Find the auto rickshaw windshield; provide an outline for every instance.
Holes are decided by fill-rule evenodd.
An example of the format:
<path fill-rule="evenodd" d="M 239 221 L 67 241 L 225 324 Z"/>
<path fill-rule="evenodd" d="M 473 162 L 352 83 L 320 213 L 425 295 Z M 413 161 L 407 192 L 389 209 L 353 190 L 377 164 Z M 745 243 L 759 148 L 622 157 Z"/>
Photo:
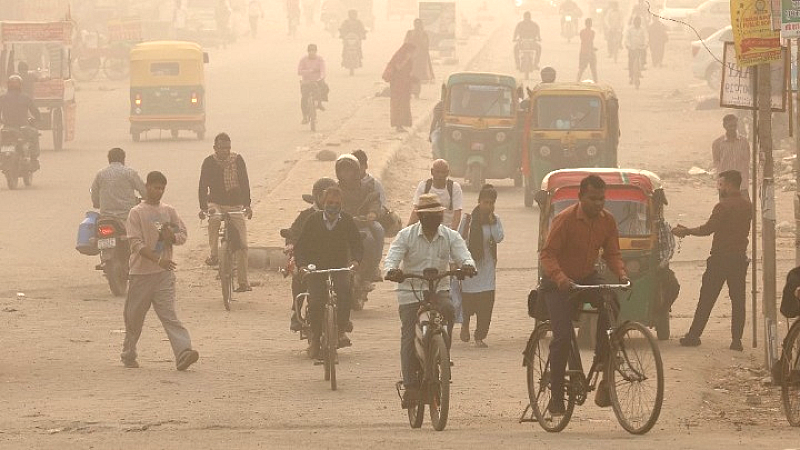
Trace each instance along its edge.
<path fill-rule="evenodd" d="M 568 96 L 555 95 L 549 96 L 544 95 L 538 98 L 535 103 L 537 123 L 537 128 L 542 129 L 587 130 L 596 130 L 601 128 L 602 105 L 600 97 L 582 95 Z"/>
<path fill-rule="evenodd" d="M 620 199 L 606 199 L 605 205 L 605 209 L 613 215 L 616 221 L 620 237 L 633 237 L 650 235 L 652 231 L 648 205 L 646 202 L 636 200 Z M 554 201 L 551 210 L 550 222 L 552 223 L 553 218 L 565 209 L 577 202 L 577 199 L 563 199 L 565 200 Z"/>
<path fill-rule="evenodd" d="M 451 87 L 449 98 L 448 113 L 455 116 L 484 117 L 510 117 L 514 114 L 513 95 L 512 89 L 507 86 L 473 84 L 461 83 Z"/>

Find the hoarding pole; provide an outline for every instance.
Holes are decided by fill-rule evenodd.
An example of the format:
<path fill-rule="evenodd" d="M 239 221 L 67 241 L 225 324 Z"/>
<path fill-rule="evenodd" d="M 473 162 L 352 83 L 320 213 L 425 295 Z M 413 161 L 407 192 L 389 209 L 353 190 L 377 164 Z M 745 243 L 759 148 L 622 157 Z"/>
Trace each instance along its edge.
<path fill-rule="evenodd" d="M 771 106 L 771 84 L 770 63 L 758 64 L 758 79 L 759 139 L 759 149 L 764 159 L 761 198 L 763 262 L 763 273 L 762 280 L 763 286 L 762 305 L 765 327 L 765 368 L 771 369 L 776 356 L 777 311 L 776 304 L 776 243 L 775 226 L 776 218 L 774 188 L 774 164 L 772 150 Z"/>
<path fill-rule="evenodd" d="M 757 210 L 758 188 L 757 189 L 758 177 L 758 109 L 752 109 L 752 118 L 751 135 L 752 145 L 751 152 L 752 156 L 751 167 L 751 212 L 752 216 L 751 231 L 751 293 L 752 339 L 752 347 L 757 349 L 758 339 L 758 280 L 757 276 L 758 258 L 757 225 L 758 227 Z M 755 93 L 756 99 L 758 94 L 758 86 L 757 81 L 758 75 L 757 71 L 754 71 L 755 81 Z"/>
<path fill-rule="evenodd" d="M 800 266 L 800 111 L 797 109 L 800 109 L 800 69 L 797 72 L 797 85 L 798 89 L 796 93 L 797 97 L 795 112 L 795 127 L 794 131 L 795 145 L 795 158 L 794 162 L 795 184 L 794 208 L 795 230 L 795 267 Z M 796 61 L 800 61 L 800 39 L 796 39 L 796 46 L 797 56 Z M 790 79 L 789 86 L 790 97 L 792 84 Z"/>

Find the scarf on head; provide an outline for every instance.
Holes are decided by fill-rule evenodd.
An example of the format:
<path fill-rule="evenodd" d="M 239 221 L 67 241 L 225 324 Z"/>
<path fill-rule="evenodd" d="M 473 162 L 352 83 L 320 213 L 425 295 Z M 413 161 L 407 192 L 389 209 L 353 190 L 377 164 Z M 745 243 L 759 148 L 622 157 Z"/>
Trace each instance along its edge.
<path fill-rule="evenodd" d="M 219 159 L 215 153 L 214 158 L 223 170 L 223 179 L 226 192 L 238 191 L 240 187 L 239 184 L 238 172 L 237 168 L 238 154 L 231 152 L 227 159 Z"/>
<path fill-rule="evenodd" d="M 473 258 L 476 262 L 483 259 L 484 255 L 483 236 L 483 225 L 489 223 L 488 221 L 480 211 L 479 206 L 476 206 L 473 210 L 470 216 L 469 233 L 467 239 L 468 245 L 468 249 Z M 490 252 L 495 261 L 497 261 L 497 243 L 492 240 L 490 243 Z"/>

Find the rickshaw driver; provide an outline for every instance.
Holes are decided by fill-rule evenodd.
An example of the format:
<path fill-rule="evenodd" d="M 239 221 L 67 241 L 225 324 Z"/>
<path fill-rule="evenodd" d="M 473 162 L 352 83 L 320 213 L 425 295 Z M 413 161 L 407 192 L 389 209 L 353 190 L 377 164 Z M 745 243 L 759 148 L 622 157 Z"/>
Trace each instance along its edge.
<path fill-rule="evenodd" d="M 629 282 L 621 255 L 616 221 L 612 214 L 605 209 L 605 182 L 596 175 L 589 175 L 581 181 L 578 197 L 580 202 L 567 208 L 555 217 L 540 257 L 545 275 L 540 289 L 546 302 L 553 332 L 553 339 L 550 345 L 551 377 L 551 399 L 547 409 L 554 415 L 563 415 L 565 411 L 563 386 L 572 333 L 572 316 L 577 304 L 570 301 L 570 289 L 573 284 L 599 284 L 604 282 L 594 268 L 601 248 L 609 269 L 619 277 L 620 283 Z M 607 381 L 603 379 L 598 385 L 595 403 L 601 407 L 610 406 Z M 600 311 L 597 327 L 598 337 L 607 329 L 609 319 Z M 603 356 L 607 349 L 603 339 L 598 338 L 595 353 L 596 358 Z"/>
<path fill-rule="evenodd" d="M 308 55 L 302 58 L 299 62 L 297 72 L 301 77 L 301 108 L 303 115 L 303 124 L 307 124 L 310 112 L 306 110 L 306 99 L 313 89 L 318 89 L 317 108 L 323 111 L 325 110 L 321 102 L 327 98 L 326 87 L 324 81 L 326 74 L 326 68 L 324 59 L 317 55 L 317 45 L 312 43 L 308 45 L 307 49 Z"/>
<path fill-rule="evenodd" d="M 40 154 L 39 139 L 39 132 L 30 124 L 29 119 L 31 117 L 38 122 L 41 118 L 40 112 L 34 103 L 31 97 L 22 92 L 22 78 L 18 75 L 14 74 L 9 77 L 7 84 L 8 90 L 4 95 L 0 96 L 0 122 L 6 126 L 19 129 L 25 138 L 30 144 L 29 150 L 31 161 L 35 171 L 39 168 L 39 163 L 38 159 Z"/>

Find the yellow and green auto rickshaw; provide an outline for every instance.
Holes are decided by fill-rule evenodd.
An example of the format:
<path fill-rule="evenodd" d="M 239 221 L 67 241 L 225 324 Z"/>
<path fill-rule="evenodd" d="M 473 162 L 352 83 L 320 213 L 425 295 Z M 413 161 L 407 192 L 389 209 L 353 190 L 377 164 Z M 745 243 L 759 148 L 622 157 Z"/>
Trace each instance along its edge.
<path fill-rule="evenodd" d="M 667 340 L 670 334 L 669 315 L 671 305 L 677 295 L 676 287 L 677 281 L 668 266 L 673 241 L 665 242 L 670 237 L 663 215 L 664 207 L 667 203 L 660 178 L 654 173 L 645 170 L 584 168 L 556 170 L 545 177 L 535 198 L 541 209 L 539 231 L 539 251 L 543 248 L 553 219 L 557 214 L 578 201 L 578 193 L 581 180 L 589 175 L 597 175 L 606 182 L 606 198 L 605 207 L 616 219 L 619 232 L 619 243 L 626 270 L 632 282 L 632 290 L 620 294 L 620 320 L 633 320 L 655 329 L 660 340 Z M 598 263 L 598 271 L 606 280 L 615 281 L 614 275 L 607 269 L 601 259 Z M 595 335 L 582 327 L 581 336 L 590 339 Z M 540 278 L 544 275 L 540 265 L 539 272 Z M 582 320 L 587 320 L 591 316 L 583 315 Z"/>
<path fill-rule="evenodd" d="M 188 130 L 194 132 L 199 140 L 204 140 L 206 115 L 205 111 L 206 97 L 204 82 L 204 64 L 208 62 L 208 56 L 197 43 L 182 41 L 154 41 L 138 44 L 131 50 L 130 97 L 130 133 L 134 141 L 139 141 L 142 133 L 151 130 L 169 130 L 174 138 L 178 138 L 180 130 Z"/>
<path fill-rule="evenodd" d="M 558 169 L 584 167 L 617 167 L 617 151 L 620 133 L 619 129 L 618 98 L 611 87 L 590 82 L 539 83 L 530 93 L 530 100 L 522 140 L 522 170 L 525 183 L 524 203 L 528 208 L 533 205 L 533 197 L 546 174 Z"/>
<path fill-rule="evenodd" d="M 450 75 L 443 86 L 443 113 L 440 134 L 437 140 L 437 156 L 449 161 L 451 175 L 464 178 L 474 188 L 480 188 L 487 179 L 514 179 L 517 185 L 521 184 L 519 130 L 519 101 L 514 77 L 507 75 L 487 73 L 462 72 Z"/>

